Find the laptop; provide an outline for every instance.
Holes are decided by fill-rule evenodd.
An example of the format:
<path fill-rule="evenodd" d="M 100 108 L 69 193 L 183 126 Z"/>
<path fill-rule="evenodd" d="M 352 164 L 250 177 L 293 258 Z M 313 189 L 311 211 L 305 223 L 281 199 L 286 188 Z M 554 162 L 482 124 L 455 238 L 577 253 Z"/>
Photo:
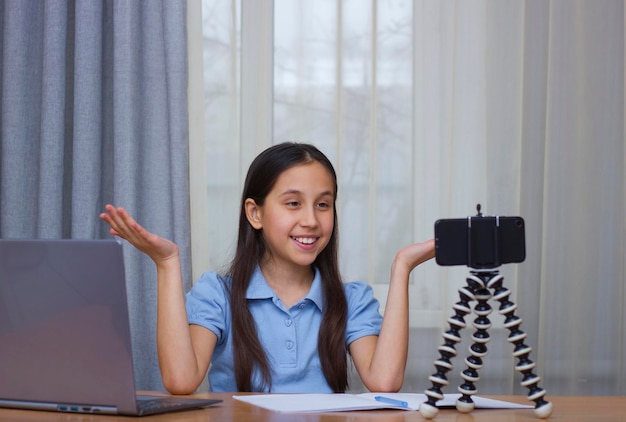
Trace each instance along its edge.
<path fill-rule="evenodd" d="M 97 414 L 112 414 L 140 416 L 210 406 L 222 400 L 164 396 L 140 396 L 136 394 L 122 247 L 116 240 L 16 240 L 0 239 L 0 407 Z"/>

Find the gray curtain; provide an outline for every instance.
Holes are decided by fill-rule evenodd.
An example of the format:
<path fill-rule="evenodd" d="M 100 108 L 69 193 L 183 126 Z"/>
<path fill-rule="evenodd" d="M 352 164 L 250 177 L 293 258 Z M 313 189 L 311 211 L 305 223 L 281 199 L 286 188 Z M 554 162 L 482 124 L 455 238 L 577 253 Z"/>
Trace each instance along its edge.
<path fill-rule="evenodd" d="M 147 228 L 175 241 L 181 249 L 185 289 L 190 285 L 187 93 L 186 30 L 186 0 L 142 1 L 0 0 L 0 238 L 110 238 L 107 228 L 97 217 L 107 202 L 124 206 Z M 125 244 L 127 285 L 138 389 L 162 389 L 155 344 L 156 282 L 154 265 L 143 255 Z"/>

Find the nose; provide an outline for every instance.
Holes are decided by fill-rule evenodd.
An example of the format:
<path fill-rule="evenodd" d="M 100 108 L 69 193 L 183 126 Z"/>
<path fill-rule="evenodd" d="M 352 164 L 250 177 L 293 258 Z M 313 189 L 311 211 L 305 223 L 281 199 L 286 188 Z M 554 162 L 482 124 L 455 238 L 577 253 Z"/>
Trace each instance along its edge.
<path fill-rule="evenodd" d="M 318 223 L 318 219 L 316 211 L 315 206 L 302 207 L 302 211 L 300 220 L 300 224 L 304 227 L 317 227 Z"/>

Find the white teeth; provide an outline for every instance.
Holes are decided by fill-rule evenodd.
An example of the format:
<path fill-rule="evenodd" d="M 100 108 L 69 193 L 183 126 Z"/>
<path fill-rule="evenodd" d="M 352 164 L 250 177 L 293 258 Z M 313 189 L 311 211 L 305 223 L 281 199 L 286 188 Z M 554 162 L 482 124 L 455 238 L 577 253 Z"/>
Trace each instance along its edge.
<path fill-rule="evenodd" d="M 295 237 L 293 238 L 300 243 L 307 244 L 311 244 L 315 242 L 315 239 L 313 238 Z"/>

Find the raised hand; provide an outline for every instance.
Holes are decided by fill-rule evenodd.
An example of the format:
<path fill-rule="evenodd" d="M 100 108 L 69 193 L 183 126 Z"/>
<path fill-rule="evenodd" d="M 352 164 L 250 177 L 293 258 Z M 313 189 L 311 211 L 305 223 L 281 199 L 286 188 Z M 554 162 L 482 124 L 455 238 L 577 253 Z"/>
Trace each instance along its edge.
<path fill-rule="evenodd" d="M 107 204 L 105 207 L 106 212 L 101 213 L 99 217 L 110 226 L 110 233 L 126 240 L 139 250 L 145 253 L 157 264 L 179 256 L 179 251 L 177 245 L 171 241 L 146 230 L 133 219 L 127 211 L 122 208 Z"/>
<path fill-rule="evenodd" d="M 400 250 L 397 254 L 394 264 L 401 263 L 410 271 L 420 264 L 434 257 L 435 255 L 435 251 L 434 238 L 423 242 L 412 244 Z"/>

